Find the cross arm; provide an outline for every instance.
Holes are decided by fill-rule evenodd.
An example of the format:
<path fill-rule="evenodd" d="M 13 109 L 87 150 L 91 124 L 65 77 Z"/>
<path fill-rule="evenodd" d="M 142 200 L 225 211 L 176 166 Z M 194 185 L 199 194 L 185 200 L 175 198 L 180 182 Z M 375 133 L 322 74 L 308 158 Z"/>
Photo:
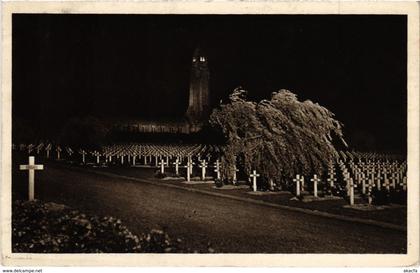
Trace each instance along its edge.
<path fill-rule="evenodd" d="M 19 168 L 21 170 L 42 170 L 44 169 L 43 165 L 20 165 Z"/>

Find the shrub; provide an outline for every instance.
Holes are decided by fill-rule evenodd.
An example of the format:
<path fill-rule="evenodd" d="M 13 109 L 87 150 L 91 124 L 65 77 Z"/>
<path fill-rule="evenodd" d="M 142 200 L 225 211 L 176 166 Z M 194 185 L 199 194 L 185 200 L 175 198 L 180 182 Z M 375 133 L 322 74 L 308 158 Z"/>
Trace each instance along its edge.
<path fill-rule="evenodd" d="M 106 125 L 102 123 L 99 119 L 91 116 L 80 118 L 75 118 L 69 119 L 62 129 L 61 132 L 61 143 L 74 147 L 88 148 L 95 149 L 106 143 L 109 131 Z"/>
<path fill-rule="evenodd" d="M 122 221 L 113 217 L 105 217 L 89 216 L 78 211 L 65 206 L 53 203 L 43 203 L 39 201 L 17 201 L 13 204 L 12 223 L 12 248 L 13 252 L 35 253 L 130 253 L 142 252 L 152 253 L 175 252 L 182 252 L 183 250 L 179 245 L 180 240 L 172 241 L 166 232 L 159 230 L 153 230 L 149 233 L 138 236 L 130 232 L 122 223 Z"/>
<path fill-rule="evenodd" d="M 154 176 L 159 179 L 162 179 L 168 176 L 167 175 L 166 173 L 161 173 L 160 171 L 156 171 Z"/>
<path fill-rule="evenodd" d="M 222 187 L 224 183 L 223 184 L 223 180 L 219 179 L 216 178 L 214 181 L 217 188 L 218 186 L 218 188 Z"/>

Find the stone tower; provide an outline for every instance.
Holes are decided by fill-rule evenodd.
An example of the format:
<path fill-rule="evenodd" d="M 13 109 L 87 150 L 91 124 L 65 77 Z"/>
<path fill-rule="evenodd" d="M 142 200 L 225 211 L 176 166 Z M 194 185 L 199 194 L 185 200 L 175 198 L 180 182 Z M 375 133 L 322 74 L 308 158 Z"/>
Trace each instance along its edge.
<path fill-rule="evenodd" d="M 195 123 L 203 120 L 207 118 L 209 114 L 210 109 L 209 92 L 209 76 L 208 61 L 206 55 L 205 57 L 200 48 L 197 48 L 194 52 L 192 60 L 192 65 L 190 82 L 189 97 L 189 101 L 188 108 L 186 112 L 186 116 L 188 120 Z"/>

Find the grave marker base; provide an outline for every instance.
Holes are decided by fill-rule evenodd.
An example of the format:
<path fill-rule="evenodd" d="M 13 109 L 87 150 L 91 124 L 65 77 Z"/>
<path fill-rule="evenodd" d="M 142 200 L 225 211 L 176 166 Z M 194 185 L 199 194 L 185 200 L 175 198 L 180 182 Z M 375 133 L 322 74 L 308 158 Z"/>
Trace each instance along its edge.
<path fill-rule="evenodd" d="M 181 183 L 186 184 L 193 185 L 202 184 L 213 184 L 216 182 L 212 181 L 207 181 L 198 180 L 194 181 L 185 181 Z"/>
<path fill-rule="evenodd" d="M 356 204 L 352 206 L 348 205 L 343 206 L 343 208 L 356 210 L 361 211 L 374 211 L 390 209 L 396 209 L 405 207 L 406 206 L 396 204 L 384 205 L 363 204 L 362 204 Z"/>
<path fill-rule="evenodd" d="M 195 176 L 196 177 L 191 177 L 190 180 L 193 181 L 202 181 L 200 182 L 209 181 L 214 181 L 214 178 L 212 177 L 205 177 L 205 178 L 203 181 L 201 177 Z"/>
<path fill-rule="evenodd" d="M 156 168 L 154 166 L 146 165 L 132 165 L 129 167 L 136 168 Z"/>
<path fill-rule="evenodd" d="M 170 182 L 170 180 L 177 181 L 185 181 L 187 180 L 183 177 L 176 177 L 168 176 L 163 178 L 160 180 L 165 180 L 165 181 L 169 180 Z"/>
<path fill-rule="evenodd" d="M 314 197 L 313 195 L 309 195 L 307 196 L 303 196 L 302 200 L 301 201 L 306 203 L 309 202 L 316 202 L 323 201 L 338 200 L 343 199 L 342 197 L 336 196 L 332 196 L 326 195 L 322 197 Z"/>
<path fill-rule="evenodd" d="M 245 189 L 249 189 L 249 186 L 247 185 L 234 185 L 228 184 L 230 185 L 224 185 L 221 187 L 213 186 L 214 189 L 223 190 L 228 190 Z"/>
<path fill-rule="evenodd" d="M 108 168 L 108 165 L 99 165 L 95 164 L 90 166 L 94 167 L 92 168 Z"/>
<path fill-rule="evenodd" d="M 253 192 L 255 191 L 249 191 L 251 192 L 247 192 L 247 194 L 259 196 L 270 195 L 291 195 L 291 192 L 289 191 L 259 191 Z"/>

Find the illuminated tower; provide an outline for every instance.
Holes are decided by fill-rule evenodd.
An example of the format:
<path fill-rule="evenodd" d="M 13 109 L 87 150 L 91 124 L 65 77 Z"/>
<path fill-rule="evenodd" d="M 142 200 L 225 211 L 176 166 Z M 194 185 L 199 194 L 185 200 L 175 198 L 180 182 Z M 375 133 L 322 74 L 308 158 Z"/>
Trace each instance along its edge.
<path fill-rule="evenodd" d="M 189 101 L 188 108 L 186 112 L 186 117 L 192 122 L 197 122 L 207 118 L 209 113 L 210 108 L 209 95 L 209 76 L 208 61 L 206 56 L 202 52 L 198 47 L 194 52 L 192 60 L 192 66 L 190 82 Z"/>

